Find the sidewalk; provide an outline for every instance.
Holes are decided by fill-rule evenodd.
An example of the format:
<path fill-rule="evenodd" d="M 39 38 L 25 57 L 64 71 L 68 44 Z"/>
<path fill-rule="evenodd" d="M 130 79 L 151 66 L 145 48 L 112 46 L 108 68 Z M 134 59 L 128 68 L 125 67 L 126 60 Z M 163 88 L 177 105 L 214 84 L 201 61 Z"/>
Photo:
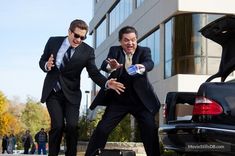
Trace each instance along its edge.
<path fill-rule="evenodd" d="M 32 154 L 34 155 L 30 154 L 0 154 L 0 156 L 44 156 L 46 155 L 42 155 Z M 77 156 L 84 156 L 84 152 L 78 152 Z M 61 156 L 65 156 L 63 155 L 58 155 Z"/>
<path fill-rule="evenodd" d="M 13 156 L 11 155 L 16 156 L 42 156 L 44 155 L 40 155 L 34 154 L 35 155 L 23 154 L 0 154 L 0 156 Z M 79 156 L 84 156 L 84 152 L 80 152 L 76 155 Z M 147 156 L 144 154 L 138 154 L 135 156 Z M 61 156 L 65 156 L 63 155 L 58 155 Z"/>

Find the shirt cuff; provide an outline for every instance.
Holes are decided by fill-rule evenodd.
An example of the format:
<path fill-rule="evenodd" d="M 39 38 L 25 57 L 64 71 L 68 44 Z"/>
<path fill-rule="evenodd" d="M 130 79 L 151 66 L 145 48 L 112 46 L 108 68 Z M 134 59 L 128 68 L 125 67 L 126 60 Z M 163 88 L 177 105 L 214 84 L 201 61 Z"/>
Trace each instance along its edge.
<path fill-rule="evenodd" d="M 116 71 L 116 69 L 112 69 L 109 64 L 107 64 L 106 68 L 110 74 L 111 73 L 114 71 Z"/>
<path fill-rule="evenodd" d="M 139 74 L 143 75 L 145 71 L 145 67 L 141 67 L 143 68 L 139 68 L 138 71 Z"/>
<path fill-rule="evenodd" d="M 108 84 L 108 79 L 105 84 L 105 90 L 109 89 Z"/>
<path fill-rule="evenodd" d="M 47 61 L 44 66 L 44 69 L 47 71 L 49 71 L 47 67 Z"/>

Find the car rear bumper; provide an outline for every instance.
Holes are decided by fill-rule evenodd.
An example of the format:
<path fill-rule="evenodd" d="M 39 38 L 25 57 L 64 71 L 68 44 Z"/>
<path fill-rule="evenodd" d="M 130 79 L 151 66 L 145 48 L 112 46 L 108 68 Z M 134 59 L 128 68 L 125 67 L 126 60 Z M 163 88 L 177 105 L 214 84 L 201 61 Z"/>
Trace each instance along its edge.
<path fill-rule="evenodd" d="M 189 145 L 205 145 L 200 147 L 204 148 L 202 147 L 208 147 L 200 150 L 200 149 L 197 151 L 206 152 L 211 152 L 211 150 L 215 150 L 224 153 L 231 153 L 235 154 L 235 126 L 214 124 L 205 124 L 185 123 L 180 123 L 175 124 L 167 124 L 160 126 L 159 131 L 159 135 L 160 139 L 162 142 L 165 149 L 169 149 L 181 152 L 194 152 L 193 150 L 189 149 Z M 219 150 L 217 149 L 210 149 L 208 146 L 215 146 L 220 145 L 224 147 L 224 148 Z"/>

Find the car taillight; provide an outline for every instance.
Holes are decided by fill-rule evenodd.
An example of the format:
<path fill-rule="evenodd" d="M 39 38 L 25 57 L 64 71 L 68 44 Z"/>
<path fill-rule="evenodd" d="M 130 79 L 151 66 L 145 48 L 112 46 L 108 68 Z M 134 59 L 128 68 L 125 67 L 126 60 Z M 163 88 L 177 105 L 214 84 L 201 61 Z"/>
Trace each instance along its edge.
<path fill-rule="evenodd" d="M 223 113 L 223 109 L 220 104 L 219 104 L 216 102 L 205 97 L 196 97 L 193 111 L 193 115 L 218 115 L 222 113 Z"/>

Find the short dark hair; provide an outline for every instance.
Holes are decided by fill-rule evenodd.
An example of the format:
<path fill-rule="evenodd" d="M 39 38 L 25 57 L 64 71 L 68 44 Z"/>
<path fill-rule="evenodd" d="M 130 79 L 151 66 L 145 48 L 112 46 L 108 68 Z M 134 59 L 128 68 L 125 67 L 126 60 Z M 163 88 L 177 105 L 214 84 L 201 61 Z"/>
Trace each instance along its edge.
<path fill-rule="evenodd" d="M 89 31 L 88 30 L 88 26 L 85 21 L 78 19 L 76 19 L 72 21 L 69 28 L 72 32 L 73 31 L 76 30 L 74 29 L 78 27 L 79 28 L 83 30 Z"/>
<path fill-rule="evenodd" d="M 136 29 L 134 27 L 130 26 L 126 26 L 122 28 L 121 28 L 119 32 L 119 42 L 122 38 L 123 34 L 134 33 L 135 33 L 137 38 L 138 38 L 138 34 Z"/>

